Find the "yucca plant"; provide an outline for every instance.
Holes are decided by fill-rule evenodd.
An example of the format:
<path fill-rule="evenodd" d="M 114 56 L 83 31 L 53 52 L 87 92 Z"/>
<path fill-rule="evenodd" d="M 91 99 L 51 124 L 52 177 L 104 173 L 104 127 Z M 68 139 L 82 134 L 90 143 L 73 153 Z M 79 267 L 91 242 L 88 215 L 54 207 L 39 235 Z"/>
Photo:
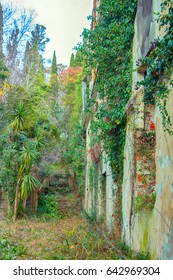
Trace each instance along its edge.
<path fill-rule="evenodd" d="M 24 199 L 24 207 L 26 203 L 26 199 L 30 192 L 35 187 L 40 185 L 39 181 L 29 174 L 32 166 L 39 155 L 39 154 L 35 146 L 35 145 L 34 141 L 28 140 L 25 145 L 24 145 L 20 155 L 21 161 L 18 171 L 18 176 L 16 188 L 15 202 L 14 207 L 14 213 L 13 220 L 15 221 L 17 217 L 17 212 L 20 198 Z"/>
<path fill-rule="evenodd" d="M 17 105 L 17 106 L 12 115 L 13 120 L 10 125 L 10 127 L 12 130 L 14 134 L 16 134 L 20 132 L 24 127 L 24 121 L 26 114 L 26 109 L 24 103 L 22 101 L 18 101 L 20 102 Z"/>
<path fill-rule="evenodd" d="M 40 186 L 41 184 L 36 178 L 29 174 L 26 174 L 22 179 L 20 187 L 20 195 L 21 199 L 26 199 L 31 191 L 35 188 Z"/>
<path fill-rule="evenodd" d="M 40 149 L 44 147 L 45 137 L 43 135 L 43 130 L 39 128 L 37 128 L 35 134 L 35 138 L 34 142 L 35 148 L 39 150 Z"/>
<path fill-rule="evenodd" d="M 41 184 L 36 178 L 29 174 L 26 174 L 22 179 L 20 187 L 20 197 L 23 201 L 23 208 L 24 210 L 26 206 L 26 202 L 28 197 L 31 191 L 32 193 L 33 189 L 38 187 L 42 185 Z"/>
<path fill-rule="evenodd" d="M 24 146 L 23 144 L 22 150 L 20 154 L 21 162 L 21 167 L 20 165 L 21 173 L 23 169 L 28 169 L 28 168 L 30 169 L 32 165 L 35 161 L 36 159 L 39 155 L 39 154 L 36 147 L 35 143 L 36 142 L 32 140 L 28 140 Z"/>

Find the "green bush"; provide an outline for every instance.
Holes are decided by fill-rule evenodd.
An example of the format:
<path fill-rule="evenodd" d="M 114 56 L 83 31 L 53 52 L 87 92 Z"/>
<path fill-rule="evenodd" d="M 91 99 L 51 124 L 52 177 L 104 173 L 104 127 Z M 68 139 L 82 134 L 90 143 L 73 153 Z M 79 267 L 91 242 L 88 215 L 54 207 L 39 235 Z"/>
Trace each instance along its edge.
<path fill-rule="evenodd" d="M 44 195 L 39 199 L 38 206 L 38 212 L 37 210 L 38 215 L 42 215 L 44 219 L 50 219 L 61 218 L 61 217 L 58 205 L 57 198 L 55 195 Z"/>

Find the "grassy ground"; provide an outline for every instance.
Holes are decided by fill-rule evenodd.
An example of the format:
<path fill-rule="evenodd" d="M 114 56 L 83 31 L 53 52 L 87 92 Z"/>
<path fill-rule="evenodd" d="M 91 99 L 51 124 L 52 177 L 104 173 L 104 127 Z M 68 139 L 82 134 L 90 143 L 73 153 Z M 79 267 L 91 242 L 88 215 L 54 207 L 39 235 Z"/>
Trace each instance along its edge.
<path fill-rule="evenodd" d="M 59 259 L 115 259 L 120 258 L 116 254 L 103 238 L 100 237 L 99 234 L 91 230 L 85 222 L 83 218 L 79 215 L 79 216 L 46 222 L 40 221 L 39 219 L 21 220 L 14 223 L 10 222 L 0 222 L 0 235 L 1 243 L 4 242 L 4 254 L 6 250 L 10 259 L 10 249 L 12 258 L 15 258 L 15 251 L 13 248 L 17 248 L 16 258 L 20 259 L 42 260 Z M 0 249 L 1 259 L 3 258 Z M 3 244 L 0 245 L 3 247 Z"/>
<path fill-rule="evenodd" d="M 66 194 L 56 199 L 54 195 L 42 200 L 39 208 L 37 217 L 28 216 L 15 222 L 8 220 L 0 221 L 0 259 L 38 260 L 102 260 L 121 259 L 123 254 L 128 259 L 147 259 L 149 256 L 132 252 L 126 245 L 121 242 L 117 242 L 114 238 L 105 238 L 105 235 L 99 235 L 97 226 L 97 231 L 93 224 L 89 224 L 82 216 L 80 204 L 80 199 L 73 195 Z"/>

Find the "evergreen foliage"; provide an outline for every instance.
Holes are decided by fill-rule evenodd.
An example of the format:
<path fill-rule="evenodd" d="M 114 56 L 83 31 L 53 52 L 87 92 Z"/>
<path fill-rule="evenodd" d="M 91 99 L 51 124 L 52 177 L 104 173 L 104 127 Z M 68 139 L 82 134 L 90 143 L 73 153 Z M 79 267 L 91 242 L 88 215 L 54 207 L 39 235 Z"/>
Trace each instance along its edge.
<path fill-rule="evenodd" d="M 4 57 L 2 53 L 0 53 L 0 87 L 3 87 L 3 84 L 5 80 L 9 77 L 9 71 L 5 64 L 4 59 Z"/>
<path fill-rule="evenodd" d="M 53 56 L 51 68 L 51 74 L 56 74 L 57 76 L 57 64 L 56 53 L 54 50 Z"/>
<path fill-rule="evenodd" d="M 70 63 L 70 67 L 74 67 L 75 65 L 75 58 L 74 53 L 71 54 Z"/>
<path fill-rule="evenodd" d="M 64 139 L 65 143 L 65 151 L 64 158 L 66 166 L 69 170 L 80 193 L 84 194 L 85 167 L 86 162 L 85 161 L 86 156 L 85 145 L 85 135 L 84 130 L 80 122 L 81 118 L 82 100 L 82 81 L 84 77 L 82 64 L 84 64 L 83 57 L 80 51 L 80 55 L 76 55 L 72 54 L 71 57 L 70 67 L 66 70 L 62 72 L 60 76 L 60 80 L 62 84 L 65 95 L 63 99 L 63 106 L 64 110 L 63 119 L 66 138 Z"/>
<path fill-rule="evenodd" d="M 50 90 L 52 95 L 57 98 L 58 93 L 59 89 L 58 73 L 57 60 L 56 56 L 56 52 L 54 50 L 53 56 L 51 68 L 50 84 Z"/>
<path fill-rule="evenodd" d="M 0 103 L 1 116 L 0 123 L 1 128 L 0 139 L 0 160 L 1 164 L 0 177 L 0 185 L 2 186 L 3 192 L 10 206 L 10 210 L 14 220 L 24 212 L 26 205 L 26 201 L 32 190 L 40 187 L 39 174 L 35 170 L 39 170 L 39 165 L 43 152 L 43 148 L 48 143 L 50 143 L 57 133 L 58 129 L 56 125 L 51 106 L 49 106 L 50 88 L 45 81 L 43 55 L 45 46 L 49 39 L 46 36 L 46 29 L 43 25 L 36 24 L 28 37 L 23 58 L 20 62 L 23 67 L 23 70 L 20 76 L 20 84 L 15 85 L 11 83 L 9 86 L 6 86 L 9 75 L 7 67 L 5 66 L 3 54 L 1 55 L 0 66 L 2 94 L 3 98 Z M 10 53 L 11 57 L 11 62 L 16 59 L 20 43 L 19 38 L 19 33 L 24 32 L 15 25 L 8 41 L 7 49 Z M 29 20 L 25 13 L 23 20 Z M 10 9 L 10 17 L 13 10 Z"/>

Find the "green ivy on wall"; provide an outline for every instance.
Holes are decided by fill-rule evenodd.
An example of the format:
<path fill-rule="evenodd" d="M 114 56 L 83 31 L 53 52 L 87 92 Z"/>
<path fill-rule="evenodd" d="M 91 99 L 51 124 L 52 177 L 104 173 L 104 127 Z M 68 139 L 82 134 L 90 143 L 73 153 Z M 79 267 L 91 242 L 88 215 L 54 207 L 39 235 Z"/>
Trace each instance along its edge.
<path fill-rule="evenodd" d="M 104 148 L 109 156 L 109 157 L 116 182 L 122 181 L 123 163 L 123 154 L 125 138 L 126 116 L 125 107 L 129 98 L 131 93 L 132 77 L 132 42 L 134 34 L 134 22 L 137 4 L 137 0 L 133 0 L 129 5 L 129 0 L 116 0 L 112 1 L 108 0 L 103 0 L 98 9 L 99 19 L 94 30 L 84 30 L 83 35 L 84 37 L 83 52 L 85 56 L 88 74 L 92 68 L 96 70 L 96 74 L 93 91 L 90 95 L 90 104 L 95 104 L 95 92 L 100 101 L 95 108 L 91 105 L 91 116 L 92 121 L 91 126 L 92 132 L 98 135 L 97 142 L 104 142 Z"/>
<path fill-rule="evenodd" d="M 156 104 L 158 107 L 162 117 L 162 123 L 165 131 L 166 131 L 173 136 L 171 116 L 168 114 L 167 107 L 167 102 L 170 95 L 171 88 L 167 85 L 173 86 L 173 79 L 171 78 L 173 66 L 173 5 L 173 0 L 165 0 L 161 5 L 161 12 L 158 17 L 158 21 L 160 22 L 160 27 L 165 29 L 165 34 L 162 38 L 158 38 L 151 44 L 150 55 L 146 57 L 142 57 L 137 63 L 137 65 L 141 64 L 145 64 L 148 68 L 146 70 L 147 74 L 144 80 L 137 84 L 144 86 L 145 90 L 144 100 L 145 104 Z"/>

